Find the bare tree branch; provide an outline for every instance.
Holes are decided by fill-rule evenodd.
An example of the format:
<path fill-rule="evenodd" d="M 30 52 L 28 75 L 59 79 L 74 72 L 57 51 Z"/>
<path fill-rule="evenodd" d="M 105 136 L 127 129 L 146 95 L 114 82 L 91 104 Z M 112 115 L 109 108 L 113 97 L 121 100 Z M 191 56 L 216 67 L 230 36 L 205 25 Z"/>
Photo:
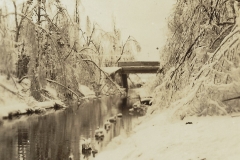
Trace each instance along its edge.
<path fill-rule="evenodd" d="M 130 38 L 130 35 L 125 42 L 122 48 L 122 50 L 120 56 L 116 62 L 117 64 L 119 62 L 124 52 L 125 47 Z"/>
<path fill-rule="evenodd" d="M 94 32 L 95 30 L 95 25 L 93 23 L 93 28 L 90 36 L 87 43 L 87 46 L 89 46 Z"/>
<path fill-rule="evenodd" d="M 14 7 L 15 23 L 17 31 L 16 32 L 15 42 L 18 42 L 19 30 L 18 32 L 19 28 L 18 23 L 17 13 L 17 9 L 16 2 L 13 0 L 12 0 Z"/>

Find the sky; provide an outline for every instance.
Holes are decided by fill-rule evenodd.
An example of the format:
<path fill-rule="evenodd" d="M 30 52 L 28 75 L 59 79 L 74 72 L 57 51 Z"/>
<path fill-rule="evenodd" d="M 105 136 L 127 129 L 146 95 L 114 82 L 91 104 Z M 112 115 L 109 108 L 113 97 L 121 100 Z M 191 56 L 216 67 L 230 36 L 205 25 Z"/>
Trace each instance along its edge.
<path fill-rule="evenodd" d="M 136 56 L 136 60 L 159 60 L 159 52 L 164 43 L 166 39 L 167 27 L 167 18 L 172 10 L 174 4 L 177 0 L 81 0 L 81 6 L 80 11 L 81 17 L 88 15 L 90 18 L 91 22 L 97 23 L 103 29 L 106 31 L 111 31 L 113 27 L 112 28 L 113 17 L 115 20 L 117 28 L 121 30 L 122 34 L 122 40 L 124 44 L 129 35 L 133 37 L 140 43 L 141 49 L 141 53 Z M 74 13 L 74 7 L 75 0 L 60 0 L 63 4 L 70 12 Z M 0 7 L 3 1 L 8 1 L 7 5 L 9 9 L 13 6 L 11 0 L 0 0 Z M 15 0 L 20 3 L 25 0 Z M 54 0 L 47 0 L 52 1 Z"/>
<path fill-rule="evenodd" d="M 139 60 L 159 60 L 159 52 L 161 47 L 163 46 L 166 39 L 167 25 L 167 18 L 172 10 L 174 4 L 177 0 L 81 0 L 84 12 L 89 16 L 91 20 L 99 24 L 103 29 L 107 30 L 111 30 L 113 17 L 114 17 L 118 28 L 122 31 L 122 38 L 124 43 L 129 35 L 134 37 L 140 44 L 142 49 L 140 54 L 136 57 Z"/>

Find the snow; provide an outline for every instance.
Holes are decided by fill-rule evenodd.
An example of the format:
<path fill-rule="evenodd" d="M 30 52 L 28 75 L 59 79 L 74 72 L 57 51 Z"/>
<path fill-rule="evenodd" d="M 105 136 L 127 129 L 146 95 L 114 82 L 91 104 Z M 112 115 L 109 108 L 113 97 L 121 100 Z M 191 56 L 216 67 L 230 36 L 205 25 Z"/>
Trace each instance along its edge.
<path fill-rule="evenodd" d="M 59 100 L 50 100 L 48 101 L 40 102 L 36 102 L 34 106 L 34 108 L 48 108 L 53 107 L 55 103 L 59 104 L 63 106 L 66 106 L 63 104 L 64 103 Z"/>
<path fill-rule="evenodd" d="M 20 98 L 6 90 L 0 86 L 0 117 L 8 115 L 9 112 L 18 110 L 23 111 L 25 111 L 26 108 L 28 108 L 28 105 Z M 6 80 L 8 79 L 4 76 L 0 76 L 0 85 L 2 85 L 9 89 L 13 91 L 16 91 L 16 88 L 14 88 L 14 85 L 12 80 Z M 18 88 L 22 87 L 21 86 L 20 87 L 17 83 Z"/>
<path fill-rule="evenodd" d="M 51 86 L 49 83 L 47 83 L 45 91 L 46 90 L 47 90 L 51 96 L 55 99 L 58 99 L 58 95 L 57 91 L 53 88 Z"/>
<path fill-rule="evenodd" d="M 95 92 L 91 90 L 91 89 L 84 85 L 80 85 L 79 83 L 79 90 L 83 95 L 87 97 L 92 96 L 94 95 L 95 97 Z"/>
<path fill-rule="evenodd" d="M 166 110 L 161 113 L 158 113 L 152 116 L 148 116 L 139 120 L 140 125 L 137 125 L 130 136 L 124 135 L 114 138 L 105 149 L 97 155 L 96 160 L 108 160 L 112 159 L 117 160 L 157 160 L 161 159 L 170 160 L 190 160 L 188 159 L 197 160 L 209 159 L 220 160 L 238 160 L 240 156 L 239 154 L 240 146 L 239 142 L 240 140 L 240 117 L 221 116 L 205 117 L 188 117 L 182 121 L 180 120 L 173 120 L 170 116 L 170 110 Z M 186 122 L 191 122 L 194 124 L 186 124 Z"/>
<path fill-rule="evenodd" d="M 0 118 L 8 115 L 8 113 L 15 111 L 26 112 L 27 107 L 28 108 L 44 108 L 53 107 L 55 103 L 62 105 L 63 107 L 67 107 L 57 98 L 57 94 L 56 89 L 52 88 L 48 83 L 45 89 L 53 99 L 54 100 L 48 100 L 43 102 L 39 102 L 34 99 L 30 94 L 29 89 L 30 85 L 30 81 L 27 79 L 25 79 L 19 84 L 15 78 L 7 80 L 6 76 L 0 74 Z M 17 93 L 21 96 L 15 95 L 4 88 L 6 88 L 16 93 L 17 95 Z M 13 79 L 16 83 L 15 85 L 13 81 Z M 16 84 L 17 88 L 15 86 Z"/>
<path fill-rule="evenodd" d="M 121 69 L 121 67 L 101 67 L 102 70 L 110 75 L 113 73 L 115 73 L 117 71 Z"/>

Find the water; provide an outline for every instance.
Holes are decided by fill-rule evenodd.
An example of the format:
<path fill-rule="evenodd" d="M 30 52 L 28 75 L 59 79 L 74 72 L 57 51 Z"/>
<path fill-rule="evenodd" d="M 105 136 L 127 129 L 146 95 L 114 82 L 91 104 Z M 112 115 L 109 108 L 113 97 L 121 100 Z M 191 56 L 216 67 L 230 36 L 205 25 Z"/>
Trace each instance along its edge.
<path fill-rule="evenodd" d="M 17 120 L 7 122 L 5 121 L 3 126 L 0 126 L 0 160 L 16 160 L 14 159 L 23 160 L 66 160 L 71 159 L 70 157 L 75 160 L 84 159 L 94 159 L 92 154 L 82 154 L 81 145 L 84 141 L 83 139 L 91 138 L 94 145 L 98 152 L 101 152 L 104 148 L 111 140 L 113 138 L 123 133 L 123 132 L 128 133 L 132 130 L 132 121 L 133 117 L 128 114 L 129 105 L 134 101 L 130 102 L 125 99 L 120 98 L 120 96 L 110 96 L 108 97 L 102 97 L 101 99 L 91 100 L 79 107 L 74 105 L 67 109 L 62 111 L 51 111 L 46 115 L 34 115 L 29 117 L 25 116 Z M 95 140 L 94 134 L 97 127 L 102 127 L 109 117 L 110 117 L 122 112 L 123 116 L 122 118 L 118 118 L 116 124 L 113 124 L 109 132 L 105 134 L 104 140 L 99 142 Z"/>

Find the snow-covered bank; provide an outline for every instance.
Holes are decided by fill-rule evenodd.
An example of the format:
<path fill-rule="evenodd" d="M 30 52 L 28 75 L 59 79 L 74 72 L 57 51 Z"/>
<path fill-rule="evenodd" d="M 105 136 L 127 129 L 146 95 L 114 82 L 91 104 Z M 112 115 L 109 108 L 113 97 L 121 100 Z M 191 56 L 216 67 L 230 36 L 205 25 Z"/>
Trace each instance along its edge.
<path fill-rule="evenodd" d="M 12 80 L 7 80 L 5 76 L 0 76 L 0 93 L 1 91 L 0 98 L 0 117 L 8 115 L 9 112 L 17 110 L 20 110 L 21 112 L 26 110 L 28 107 L 27 101 L 29 100 L 30 101 L 32 99 L 25 99 L 24 101 L 24 98 L 20 96 L 15 95 L 15 94 L 8 91 L 8 89 L 15 92 L 16 88 Z M 19 90 L 19 87 L 24 88 L 24 86 L 20 86 L 19 84 L 16 84 Z"/>
<path fill-rule="evenodd" d="M 240 156 L 239 152 L 240 148 L 240 117 L 221 116 L 217 117 L 188 117 L 183 120 L 172 120 L 169 116 L 171 112 L 170 110 L 161 113 L 157 113 L 152 116 L 142 118 L 140 124 L 135 128 L 130 136 L 120 136 L 116 138 L 107 146 L 105 150 L 98 154 L 96 160 L 148 160 L 161 160 L 159 159 L 168 160 L 218 160 L 238 160 Z M 192 124 L 186 124 L 186 122 L 192 122 Z"/>
<path fill-rule="evenodd" d="M 0 78 L 0 93 L 1 91 L 0 98 L 0 118 L 5 117 L 3 116 L 8 116 L 9 113 L 12 112 L 18 111 L 20 113 L 25 113 L 28 108 L 40 109 L 41 108 L 48 108 L 52 107 L 56 104 L 58 104 L 62 107 L 66 107 L 63 102 L 62 102 L 57 98 L 57 94 L 56 90 L 48 85 L 47 85 L 45 89 L 48 93 L 51 98 L 45 97 L 47 99 L 43 102 L 39 102 L 34 99 L 30 94 L 29 87 L 30 89 L 30 81 L 26 79 L 21 82 L 22 83 L 17 83 L 17 79 L 14 78 L 7 80 L 6 76 L 1 75 Z"/>

